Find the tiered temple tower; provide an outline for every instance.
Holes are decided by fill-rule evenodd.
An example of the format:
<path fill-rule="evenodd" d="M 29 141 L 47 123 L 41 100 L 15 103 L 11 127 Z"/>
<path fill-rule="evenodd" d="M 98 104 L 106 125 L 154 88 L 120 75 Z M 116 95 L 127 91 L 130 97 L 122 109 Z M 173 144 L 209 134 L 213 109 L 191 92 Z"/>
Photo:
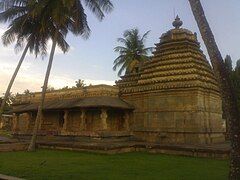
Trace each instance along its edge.
<path fill-rule="evenodd" d="M 222 104 L 218 85 L 212 69 L 205 56 L 200 48 L 200 44 L 197 40 L 197 35 L 186 29 L 180 28 L 183 24 L 181 20 L 177 17 L 173 24 L 175 28 L 162 35 L 160 39 L 160 43 L 156 44 L 156 50 L 151 61 L 145 63 L 137 72 L 123 76 L 121 80 L 117 82 L 120 92 L 120 97 L 127 101 L 135 106 L 134 116 L 132 124 L 132 129 L 135 135 L 143 140 L 154 142 L 179 144 L 184 143 L 190 144 L 201 143 L 206 144 L 224 141 L 224 134 L 225 130 L 222 118 Z"/>

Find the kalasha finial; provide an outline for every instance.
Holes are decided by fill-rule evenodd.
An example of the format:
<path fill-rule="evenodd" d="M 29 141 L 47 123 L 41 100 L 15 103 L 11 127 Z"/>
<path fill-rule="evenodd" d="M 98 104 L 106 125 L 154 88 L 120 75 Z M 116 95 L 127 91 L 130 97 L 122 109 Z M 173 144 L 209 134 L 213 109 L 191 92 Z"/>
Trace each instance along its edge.
<path fill-rule="evenodd" d="M 177 29 L 179 29 L 183 24 L 183 23 L 179 17 L 178 15 L 177 15 L 174 22 L 171 24 Z"/>

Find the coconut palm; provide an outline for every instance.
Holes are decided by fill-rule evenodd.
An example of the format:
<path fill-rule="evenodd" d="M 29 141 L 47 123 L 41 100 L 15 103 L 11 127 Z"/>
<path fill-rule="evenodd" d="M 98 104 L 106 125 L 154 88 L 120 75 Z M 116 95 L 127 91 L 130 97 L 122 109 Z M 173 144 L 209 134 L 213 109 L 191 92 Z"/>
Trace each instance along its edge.
<path fill-rule="evenodd" d="M 231 179 L 240 179 L 240 118 L 239 114 L 240 110 L 238 109 L 237 102 L 237 97 L 232 83 L 229 76 L 228 71 L 224 65 L 224 62 L 218 47 L 215 40 L 214 36 L 207 20 L 202 6 L 200 0 L 189 0 L 194 16 L 199 28 L 202 37 L 207 49 L 215 73 L 219 80 L 220 85 L 223 98 L 223 102 L 225 105 L 225 112 L 229 128 L 231 144 L 230 172 L 229 177 Z"/>
<path fill-rule="evenodd" d="M 1 116 L 3 112 L 8 96 L 9 98 L 11 88 L 18 72 L 20 67 L 27 52 L 27 48 L 26 47 L 24 51 L 16 69 L 15 70 L 14 74 L 11 79 L 5 94 L 1 102 L 0 111 L 0 119 L 1 121 Z M 7 10 L 14 5 L 15 0 L 3 0 L 1 1 L 0 2 L 0 10 L 3 11 Z M 6 17 L 5 12 L 4 12 L 0 14 L 0 21 L 5 22 L 9 21 L 10 20 L 10 16 Z M 16 10 L 15 15 L 18 16 L 19 14 L 18 10 L 18 6 L 21 6 L 21 3 L 17 3 L 16 6 Z M 7 43 L 4 43 L 4 45 L 7 45 Z M 16 36 L 12 36 L 13 38 Z M 7 14 L 9 14 L 8 12 Z"/>
<path fill-rule="evenodd" d="M 240 58 L 238 61 L 237 59 L 236 66 L 235 70 L 239 72 L 240 72 Z"/>
<path fill-rule="evenodd" d="M 83 82 L 85 81 L 81 79 L 77 79 L 79 80 L 75 81 L 75 85 L 76 83 L 75 87 L 78 88 L 82 88 L 86 86 L 87 85 Z"/>
<path fill-rule="evenodd" d="M 29 5 L 27 0 L 9 0 L 5 1 L 1 1 L 0 7 L 3 7 L 3 11 L 0 15 L 0 22 L 6 22 L 10 23 L 7 31 L 3 34 L 2 39 L 4 45 L 7 46 L 15 42 L 16 41 L 15 49 L 19 51 L 25 44 L 24 50 L 8 86 L 1 105 L 0 116 L 3 111 L 7 99 L 10 94 L 10 91 L 19 70 L 29 49 L 30 53 L 34 53 L 37 57 L 40 53 L 42 56 L 46 56 L 47 43 L 48 39 L 52 36 L 50 32 L 54 30 L 49 31 L 49 29 L 45 29 L 43 28 L 39 18 L 35 17 L 29 17 L 29 13 L 31 10 L 32 6 Z M 60 37 L 58 43 L 64 52 L 68 51 L 69 46 L 66 42 L 63 37 Z M 3 6 L 3 3 L 7 3 L 8 4 Z"/>
<path fill-rule="evenodd" d="M 87 20 L 87 15 L 85 14 L 84 7 L 82 3 L 83 1 L 86 8 L 87 7 L 100 21 L 104 18 L 106 13 L 110 12 L 114 8 L 110 0 L 51 0 L 42 0 L 34 2 L 37 4 L 36 9 L 33 14 L 35 16 L 39 16 L 39 12 L 40 12 L 43 24 L 47 24 L 50 20 L 54 25 L 58 31 L 66 33 L 71 32 L 75 35 L 79 35 L 85 37 L 83 38 L 88 38 L 90 31 Z M 34 127 L 33 134 L 28 150 L 29 151 L 34 151 L 36 147 L 36 142 L 37 132 L 42 118 L 42 114 L 48 82 L 52 66 L 55 51 L 59 35 L 59 33 L 53 34 L 51 51 L 48 65 L 43 86 L 42 91 L 41 101 L 38 108 L 38 111 Z"/>
<path fill-rule="evenodd" d="M 134 70 L 137 66 L 145 61 L 150 60 L 149 54 L 153 51 L 153 47 L 145 47 L 145 42 L 150 31 L 148 31 L 141 37 L 138 29 L 132 29 L 130 30 L 126 30 L 123 35 L 123 38 L 119 38 L 116 40 L 124 45 L 122 46 L 118 46 L 114 48 L 114 51 L 119 53 L 119 56 L 115 59 L 114 63 L 113 70 L 116 71 L 116 69 L 120 67 L 119 71 L 118 72 L 118 76 L 119 76 L 125 71 L 126 74 L 133 72 Z"/>

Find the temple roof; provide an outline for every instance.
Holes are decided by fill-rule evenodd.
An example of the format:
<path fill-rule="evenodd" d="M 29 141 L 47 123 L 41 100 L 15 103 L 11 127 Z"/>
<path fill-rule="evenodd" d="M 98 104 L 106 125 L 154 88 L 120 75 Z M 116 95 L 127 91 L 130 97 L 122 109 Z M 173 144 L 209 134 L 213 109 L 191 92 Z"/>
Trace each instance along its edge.
<path fill-rule="evenodd" d="M 54 100 L 45 102 L 43 110 L 58 110 L 65 109 L 84 108 L 91 108 L 104 107 L 108 108 L 127 109 L 134 109 L 134 107 L 129 104 L 121 99 L 117 97 L 112 97 L 103 96 L 99 97 L 95 97 L 79 98 L 72 99 Z M 32 111 L 37 111 L 38 105 L 40 104 L 36 103 L 30 103 L 32 104 L 28 104 L 15 107 L 12 111 L 14 113 L 18 113 Z"/>
<path fill-rule="evenodd" d="M 200 48 L 200 43 L 198 42 L 196 33 L 193 33 L 187 29 L 181 28 L 182 22 L 178 16 L 173 23 L 174 28 L 170 30 L 163 34 L 160 39 L 160 43 L 157 43 L 153 58 L 147 62 L 140 68 L 138 73 L 133 73 L 122 77 L 122 80 L 116 82 L 119 87 L 122 94 L 126 94 L 150 91 L 163 90 L 185 89 L 194 88 L 200 88 L 205 91 L 209 90 L 218 94 L 219 94 L 219 89 L 217 81 L 215 77 L 212 69 L 203 52 Z"/>
<path fill-rule="evenodd" d="M 46 93 L 46 97 L 45 100 L 48 101 L 52 101 L 56 100 L 60 101 L 64 99 L 77 99 L 89 97 L 109 96 L 112 97 L 118 97 L 119 90 L 118 87 L 114 86 L 105 85 L 101 84 L 103 85 L 95 85 L 79 88 L 73 88 L 61 90 L 57 90 L 51 91 Z M 13 103 L 13 106 L 28 104 L 40 103 L 41 97 L 41 92 L 38 92 L 34 93 L 18 95 L 15 99 Z"/>

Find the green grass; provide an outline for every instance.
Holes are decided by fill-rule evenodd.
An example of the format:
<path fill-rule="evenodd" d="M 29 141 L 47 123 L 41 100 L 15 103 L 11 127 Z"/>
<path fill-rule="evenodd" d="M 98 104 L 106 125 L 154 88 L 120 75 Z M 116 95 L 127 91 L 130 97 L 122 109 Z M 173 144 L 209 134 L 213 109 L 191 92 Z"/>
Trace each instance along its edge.
<path fill-rule="evenodd" d="M 40 150 L 34 153 L 22 152 L 14 152 L 0 153 L 0 173 L 30 179 L 89 179 L 101 179 L 106 180 L 111 179 L 115 180 L 120 179 L 134 179 L 132 180 L 145 179 L 180 180 L 216 180 L 227 179 L 228 173 L 228 161 L 199 158 L 195 158 L 176 156 L 172 156 L 156 154 L 142 153 L 138 152 L 113 155 L 106 155 L 90 153 L 63 151 Z"/>

